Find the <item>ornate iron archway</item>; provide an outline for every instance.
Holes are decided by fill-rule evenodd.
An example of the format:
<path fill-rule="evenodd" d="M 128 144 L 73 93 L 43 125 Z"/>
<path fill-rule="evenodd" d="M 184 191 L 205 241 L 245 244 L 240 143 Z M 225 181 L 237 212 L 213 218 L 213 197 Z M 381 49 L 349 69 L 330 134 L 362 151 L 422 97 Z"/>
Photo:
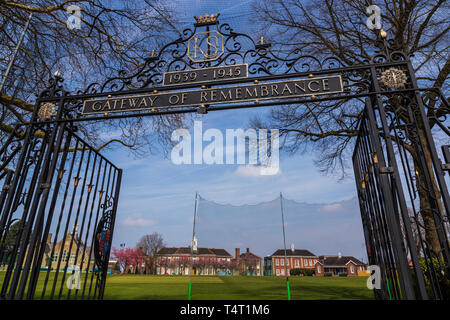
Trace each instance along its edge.
<path fill-rule="evenodd" d="M 199 17 L 193 29 L 185 29 L 178 39 L 165 45 L 158 53 L 152 53 L 134 73 L 121 72 L 103 83 L 92 83 L 85 90 L 71 93 L 64 90 L 58 75 L 51 79 L 49 88 L 39 96 L 30 124 L 24 126 L 18 125 L 2 149 L 1 175 L 5 186 L 0 197 L 0 239 L 5 239 L 10 221 L 19 207 L 23 206 L 22 226 L 24 235 L 17 238 L 17 244 L 3 284 L 2 298 L 34 298 L 36 292 L 40 269 L 56 203 L 50 195 L 60 189 L 59 173 L 64 172 L 72 143 L 83 144 L 82 153 L 88 152 L 108 164 L 109 175 L 96 177 L 107 181 L 106 186 L 97 191 L 99 200 L 91 208 L 98 207 L 92 233 L 85 239 L 91 239 L 95 264 L 92 274 L 97 274 L 96 297 L 102 298 L 106 276 L 106 266 L 109 256 L 122 171 L 95 152 L 75 133 L 77 122 L 198 112 L 202 114 L 220 110 L 332 101 L 365 98 L 353 161 L 369 262 L 381 267 L 381 287 L 374 289 L 376 298 L 389 299 L 448 299 L 444 284 L 449 278 L 449 262 L 448 223 L 450 202 L 444 175 L 449 165 L 439 159 L 429 125 L 430 117 L 447 137 L 449 132 L 444 122 L 448 113 L 438 115 L 430 102 L 440 101 L 448 111 L 449 104 L 440 90 L 418 88 L 409 57 L 391 48 L 392 43 L 380 37 L 379 49 L 365 64 L 347 66 L 335 57 L 319 58 L 295 49 L 282 56 L 261 38 L 258 42 L 248 35 L 236 32 L 227 24 L 220 24 L 216 15 Z M 434 252 L 422 233 L 435 232 L 441 249 Z M 25 179 L 30 163 L 35 166 L 29 188 L 25 193 Z M 98 182 L 83 185 L 89 195 Z M 434 222 L 433 226 L 419 220 L 422 215 Z M 73 163 L 86 163 L 72 155 Z M 86 216 L 89 209 L 77 209 Z M 414 206 L 425 197 L 418 210 Z M 29 274 L 31 286 L 26 286 Z M 51 197 L 50 207 L 45 206 Z"/>

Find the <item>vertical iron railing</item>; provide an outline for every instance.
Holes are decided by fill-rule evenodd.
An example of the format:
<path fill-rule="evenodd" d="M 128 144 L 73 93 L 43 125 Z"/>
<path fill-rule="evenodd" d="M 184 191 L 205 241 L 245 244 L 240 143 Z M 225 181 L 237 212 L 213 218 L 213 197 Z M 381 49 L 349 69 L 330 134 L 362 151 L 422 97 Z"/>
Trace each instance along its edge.
<path fill-rule="evenodd" d="M 449 299 L 449 245 L 447 233 L 448 227 L 448 190 L 445 182 L 442 162 L 438 156 L 421 96 L 408 59 L 404 65 L 409 77 L 408 85 L 415 90 L 390 96 L 379 87 L 375 66 L 371 69 L 373 91 L 378 93 L 366 99 L 366 104 L 360 124 L 358 137 L 353 155 L 353 162 L 369 263 L 381 267 L 381 289 L 375 289 L 375 297 L 385 299 Z M 425 219 L 432 220 L 432 223 L 424 223 Z M 431 243 L 428 239 L 436 239 L 436 243 Z"/>
<path fill-rule="evenodd" d="M 0 165 L 5 173 L 3 177 L 3 186 L 0 196 L 0 299 L 99 299 L 103 298 L 114 224 L 121 179 L 121 170 L 114 165 L 75 133 L 74 128 L 67 122 L 57 122 L 62 112 L 58 111 L 54 122 L 41 124 L 34 113 L 32 123 L 24 128 L 17 126 L 0 150 Z M 58 99 L 58 110 L 64 109 L 64 95 Z M 94 252 L 100 241 L 102 252 Z M 108 233 L 108 239 L 101 239 L 101 233 Z"/>

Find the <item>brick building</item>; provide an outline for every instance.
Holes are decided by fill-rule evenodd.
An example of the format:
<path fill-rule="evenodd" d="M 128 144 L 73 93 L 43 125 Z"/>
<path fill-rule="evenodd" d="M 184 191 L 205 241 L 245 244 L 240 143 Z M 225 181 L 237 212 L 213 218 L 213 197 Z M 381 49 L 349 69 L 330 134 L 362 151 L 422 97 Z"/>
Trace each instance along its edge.
<path fill-rule="evenodd" d="M 245 253 L 240 254 L 240 248 L 235 248 L 235 259 L 238 263 L 239 269 L 239 274 L 242 275 L 263 276 L 263 262 L 262 258 L 253 253 L 247 247 Z"/>
<path fill-rule="evenodd" d="M 263 263 L 262 259 L 247 248 L 245 252 L 241 254 L 239 248 L 235 248 L 235 258 L 224 249 L 216 248 L 199 248 L 193 253 L 191 261 L 191 247 L 164 247 L 157 252 L 157 274 L 162 275 L 190 275 L 190 265 L 192 260 L 192 275 L 248 275 L 263 276 Z"/>
<path fill-rule="evenodd" d="M 307 250 L 303 249 L 295 249 L 292 244 L 290 249 L 286 249 L 286 266 L 285 263 L 285 249 L 280 249 L 276 250 L 270 257 L 265 257 L 265 266 L 264 268 L 266 275 L 286 276 L 286 268 L 289 276 L 290 269 L 299 268 L 314 269 L 316 263 L 319 259 L 319 257 Z M 268 265 L 272 265 L 271 272 L 269 270 Z"/>
<path fill-rule="evenodd" d="M 211 248 L 200 248 L 200 246 L 192 256 L 192 275 L 212 275 L 231 274 L 233 270 L 233 257 L 225 249 Z M 190 270 L 191 252 L 191 247 L 162 247 L 157 254 L 157 274 L 162 275 L 189 275 Z"/>
<path fill-rule="evenodd" d="M 326 275 L 333 276 L 345 275 L 350 276 L 358 276 L 358 271 L 363 271 L 367 270 L 367 265 L 359 260 L 352 256 L 342 256 L 339 252 L 338 256 L 320 256 L 319 259 L 315 265 L 315 276 L 322 276 Z"/>

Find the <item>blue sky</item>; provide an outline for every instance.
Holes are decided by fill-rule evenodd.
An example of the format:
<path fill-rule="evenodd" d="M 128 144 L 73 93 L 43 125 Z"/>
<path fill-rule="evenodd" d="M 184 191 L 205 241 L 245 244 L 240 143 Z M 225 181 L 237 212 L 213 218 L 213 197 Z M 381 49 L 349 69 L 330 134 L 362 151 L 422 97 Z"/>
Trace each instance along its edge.
<path fill-rule="evenodd" d="M 295 155 L 280 154 L 280 173 L 274 176 L 263 176 L 256 174 L 254 168 L 243 165 L 175 165 L 161 154 L 156 154 L 138 159 L 133 158 L 121 148 L 117 148 L 104 154 L 124 171 L 115 229 L 114 246 L 118 247 L 120 243 L 126 243 L 127 247 L 133 247 L 142 235 L 154 232 L 161 233 L 168 245 L 175 246 L 188 245 L 192 236 L 192 228 L 195 191 L 199 192 L 203 198 L 219 203 L 237 205 L 255 204 L 275 200 L 281 191 L 285 198 L 301 203 L 319 204 L 323 206 L 337 205 L 341 202 L 349 199 L 355 203 L 356 190 L 352 176 L 339 183 L 335 177 L 322 175 L 313 164 L 313 154 Z M 257 35 L 258 29 L 248 20 L 251 15 L 251 1 L 208 1 L 204 0 L 188 1 L 176 1 L 176 7 L 180 11 L 179 20 L 188 27 L 192 27 L 193 17 L 209 13 L 221 13 L 219 21 L 229 23 L 233 29 Z M 335 238 L 348 239 L 348 230 L 343 227 L 341 231 L 333 232 L 334 240 L 316 232 L 297 234 L 295 229 L 290 231 L 297 248 L 314 249 L 306 247 L 312 245 L 311 238 L 318 243 L 315 254 L 337 254 L 339 250 L 345 255 L 354 255 L 360 258 L 365 254 L 361 247 L 362 229 L 352 228 L 353 243 L 350 247 Z M 270 109 L 256 108 L 246 110 L 213 112 L 199 118 L 203 123 L 203 131 L 209 128 L 217 128 L 225 135 L 225 129 L 247 128 L 249 120 L 255 115 L 264 116 Z M 358 207 L 352 205 L 345 214 L 350 218 L 349 224 L 361 226 Z M 277 243 L 265 243 L 262 235 L 261 240 L 268 250 L 259 249 L 258 254 L 267 255 L 273 246 L 281 248 L 284 241 L 280 235 Z M 308 223 L 318 222 L 311 212 L 302 212 L 302 227 L 308 229 Z M 335 220 L 323 218 L 321 222 L 323 231 L 334 229 Z M 199 246 L 211 246 L 212 239 L 205 238 L 199 242 Z M 274 234 L 280 234 L 281 221 L 274 225 Z M 274 211 L 274 215 L 279 218 L 279 211 Z M 222 242 L 225 248 L 231 244 Z M 247 245 L 242 242 L 242 251 Z M 250 221 L 248 231 L 252 228 Z"/>

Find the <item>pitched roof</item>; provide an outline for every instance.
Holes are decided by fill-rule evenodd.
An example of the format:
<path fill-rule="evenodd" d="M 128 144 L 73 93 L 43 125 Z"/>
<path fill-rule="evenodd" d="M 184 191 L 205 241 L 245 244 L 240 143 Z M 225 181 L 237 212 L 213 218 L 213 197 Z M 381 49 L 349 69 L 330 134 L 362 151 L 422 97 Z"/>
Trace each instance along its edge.
<path fill-rule="evenodd" d="M 174 247 L 164 247 L 160 249 L 157 253 L 158 255 L 173 254 L 177 251 L 178 248 Z"/>
<path fill-rule="evenodd" d="M 233 256 L 224 249 L 216 248 L 212 248 L 209 250 L 213 251 L 213 253 L 217 256 L 227 256 L 231 257 Z"/>
<path fill-rule="evenodd" d="M 286 256 L 299 256 L 316 257 L 316 255 L 312 253 L 308 250 L 304 249 L 296 249 L 293 251 L 290 249 L 286 249 Z M 275 251 L 271 256 L 284 256 L 285 254 L 285 250 L 283 249 L 279 249 Z"/>
<path fill-rule="evenodd" d="M 322 265 L 327 266 L 344 266 L 350 262 L 351 261 L 355 263 L 357 265 L 365 265 L 365 264 L 356 258 L 352 256 L 340 256 L 342 257 L 336 256 L 319 256 L 319 261 Z"/>
<path fill-rule="evenodd" d="M 251 259 L 261 259 L 260 257 L 250 252 L 245 252 L 240 255 L 240 259 L 248 258 Z"/>
<path fill-rule="evenodd" d="M 162 247 L 157 253 L 157 255 L 172 255 L 191 254 L 191 247 Z M 196 255 L 206 255 L 231 257 L 231 256 L 225 249 L 217 248 L 212 248 L 199 247 L 197 250 Z"/>

